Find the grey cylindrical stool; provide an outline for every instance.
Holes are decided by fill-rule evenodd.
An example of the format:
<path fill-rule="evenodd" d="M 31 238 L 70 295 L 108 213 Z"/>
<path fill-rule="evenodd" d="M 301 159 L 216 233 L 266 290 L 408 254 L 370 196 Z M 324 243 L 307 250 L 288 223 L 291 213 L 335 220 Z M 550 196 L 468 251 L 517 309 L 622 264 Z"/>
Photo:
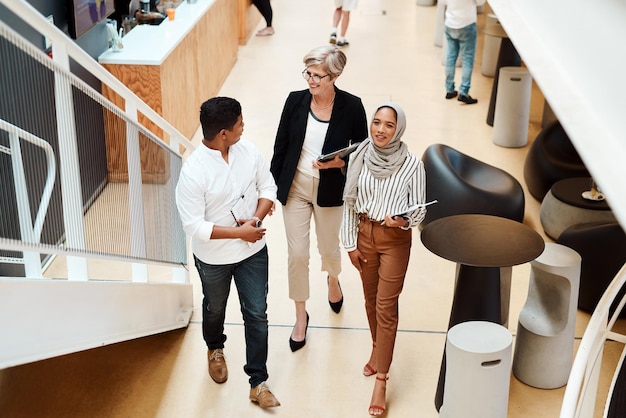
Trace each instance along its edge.
<path fill-rule="evenodd" d="M 416 0 L 416 4 L 419 6 L 431 6 L 435 5 L 435 0 Z"/>
<path fill-rule="evenodd" d="M 501 44 L 501 38 L 490 34 L 494 31 L 486 30 L 484 32 L 481 68 L 481 74 L 488 77 L 494 77 L 496 72 L 498 56 Z M 501 26 L 495 14 L 487 14 L 485 27 L 490 27 L 490 25 L 494 25 Z"/>
<path fill-rule="evenodd" d="M 511 353 L 512 337 L 508 329 L 498 324 L 485 321 L 470 321 L 454 325 L 448 332 L 446 344 L 446 369 L 445 386 L 442 405 L 440 411 L 440 418 L 502 418 L 507 416 L 511 366 Z"/>
<path fill-rule="evenodd" d="M 596 222 L 615 222 L 616 218 L 612 211 L 608 210 L 595 210 L 578 207 L 562 201 L 554 196 L 551 190 L 545 196 L 540 207 L 540 221 L 545 233 L 554 240 L 558 239 L 562 232 L 571 226 L 583 223 Z"/>
<path fill-rule="evenodd" d="M 520 311 L 513 363 L 513 373 L 521 382 L 537 388 L 550 389 L 561 387 L 567 383 L 572 363 L 577 305 L 581 266 L 581 257 L 577 252 L 565 246 L 554 243 L 546 243 L 544 251 L 539 257 L 531 262 L 531 269 L 528 296 L 525 305 Z"/>
<path fill-rule="evenodd" d="M 497 91 L 497 97 L 493 128 L 493 140 L 494 144 L 505 147 L 521 147 L 526 145 L 528 140 L 528 129 L 530 114 L 530 103 L 532 87 L 532 79 L 528 70 L 523 67 L 502 67 L 500 70 Z"/>
<path fill-rule="evenodd" d="M 445 23 L 445 4 L 441 1 L 437 1 L 436 17 L 434 39 L 434 45 L 441 47 L 443 43 Z"/>

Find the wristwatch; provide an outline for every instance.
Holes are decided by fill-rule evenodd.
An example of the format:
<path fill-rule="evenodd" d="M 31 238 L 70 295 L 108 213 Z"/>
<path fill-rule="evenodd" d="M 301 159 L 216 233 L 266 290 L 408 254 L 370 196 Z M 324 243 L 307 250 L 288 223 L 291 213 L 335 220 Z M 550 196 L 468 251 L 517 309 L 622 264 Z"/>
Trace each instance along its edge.
<path fill-rule="evenodd" d="M 262 227 L 262 223 L 261 219 L 255 216 L 254 215 L 251 219 L 255 220 L 255 227 L 258 228 Z"/>

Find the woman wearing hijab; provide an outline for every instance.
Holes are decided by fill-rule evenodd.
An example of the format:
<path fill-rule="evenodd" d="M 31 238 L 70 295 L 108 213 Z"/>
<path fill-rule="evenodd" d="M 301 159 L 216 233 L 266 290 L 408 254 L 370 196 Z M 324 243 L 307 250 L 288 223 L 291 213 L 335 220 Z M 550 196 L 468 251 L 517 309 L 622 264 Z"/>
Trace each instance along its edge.
<path fill-rule="evenodd" d="M 425 217 L 425 173 L 422 161 L 410 152 L 401 139 L 406 127 L 406 117 L 403 110 L 395 103 L 384 103 L 375 110 L 370 127 L 370 137 L 363 141 L 351 157 L 347 175 L 344 197 L 345 202 L 341 232 L 341 239 L 352 263 L 360 273 L 363 285 L 366 311 L 373 343 L 372 353 L 363 370 L 365 376 L 377 375 L 369 409 L 371 417 L 384 414 L 387 376 L 392 359 L 398 322 L 398 301 L 404 282 L 409 260 L 412 237 L 410 228 L 418 225 Z"/>

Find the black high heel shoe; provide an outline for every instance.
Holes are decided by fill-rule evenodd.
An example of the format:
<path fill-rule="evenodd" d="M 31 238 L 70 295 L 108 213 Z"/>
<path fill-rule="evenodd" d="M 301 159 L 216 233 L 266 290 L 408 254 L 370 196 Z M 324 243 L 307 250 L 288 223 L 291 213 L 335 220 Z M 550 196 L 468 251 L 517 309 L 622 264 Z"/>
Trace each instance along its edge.
<path fill-rule="evenodd" d="M 338 282 L 338 284 L 339 288 L 342 293 L 342 296 L 340 300 L 336 302 L 331 302 L 330 300 L 328 301 L 331 309 L 337 314 L 340 312 L 344 301 L 343 293 L 341 287 L 340 282 Z M 327 284 L 329 281 L 329 276 L 327 276 Z"/>
<path fill-rule="evenodd" d="M 305 330 L 305 336 L 303 340 L 301 341 L 297 341 L 293 340 L 290 335 L 289 342 L 290 348 L 292 352 L 294 352 L 304 347 L 306 343 L 306 334 L 308 330 L 309 319 L 309 315 L 307 311 L 307 320 Z"/>

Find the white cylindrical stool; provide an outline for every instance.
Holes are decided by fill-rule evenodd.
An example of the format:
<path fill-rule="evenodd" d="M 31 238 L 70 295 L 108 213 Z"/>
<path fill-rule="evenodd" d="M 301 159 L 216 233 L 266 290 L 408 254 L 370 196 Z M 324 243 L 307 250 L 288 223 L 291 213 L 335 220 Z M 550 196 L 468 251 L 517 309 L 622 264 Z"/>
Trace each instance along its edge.
<path fill-rule="evenodd" d="M 501 67 L 499 75 L 493 129 L 493 142 L 497 145 L 505 147 L 522 147 L 526 145 L 528 140 L 528 131 L 530 112 L 530 104 L 532 85 L 532 79 L 528 70 L 523 67 Z"/>
<path fill-rule="evenodd" d="M 531 262 L 531 269 L 528 296 L 525 305 L 520 311 L 513 364 L 513 374 L 522 382 L 531 386 L 544 389 L 552 389 L 564 386 L 567 383 L 573 359 L 574 337 L 581 264 L 581 257 L 577 252 L 566 246 L 554 243 L 546 243 L 544 251 L 539 257 Z"/>
<path fill-rule="evenodd" d="M 491 35 L 492 30 L 484 30 L 481 70 L 481 74 L 488 77 L 494 77 L 497 66 L 498 57 L 501 44 L 501 37 Z M 486 17 L 485 27 L 490 27 L 490 25 L 494 25 L 501 26 L 495 14 L 489 13 Z"/>
<path fill-rule="evenodd" d="M 502 418 L 507 416 L 511 365 L 511 351 L 512 337 L 507 328 L 495 323 L 484 321 L 470 321 L 454 325 L 448 332 L 446 344 L 446 373 L 443 403 L 440 409 L 440 418 Z"/>

